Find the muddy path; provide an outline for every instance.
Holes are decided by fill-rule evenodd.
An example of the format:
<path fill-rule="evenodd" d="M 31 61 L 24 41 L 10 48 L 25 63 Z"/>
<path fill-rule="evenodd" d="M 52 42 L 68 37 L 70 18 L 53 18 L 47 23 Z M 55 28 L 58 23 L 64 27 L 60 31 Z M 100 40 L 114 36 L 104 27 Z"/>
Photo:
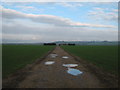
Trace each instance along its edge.
<path fill-rule="evenodd" d="M 46 58 L 32 67 L 32 68 L 26 71 L 29 73 L 22 81 L 18 83 L 17 88 L 106 88 L 107 86 L 101 82 L 97 76 L 93 73 L 90 72 L 89 69 L 88 69 L 78 61 L 74 59 L 74 57 L 69 54 L 62 49 L 58 46 L 50 53 L 50 54 L 46 56 Z M 75 64 L 73 65 L 71 65 L 71 64 Z"/>

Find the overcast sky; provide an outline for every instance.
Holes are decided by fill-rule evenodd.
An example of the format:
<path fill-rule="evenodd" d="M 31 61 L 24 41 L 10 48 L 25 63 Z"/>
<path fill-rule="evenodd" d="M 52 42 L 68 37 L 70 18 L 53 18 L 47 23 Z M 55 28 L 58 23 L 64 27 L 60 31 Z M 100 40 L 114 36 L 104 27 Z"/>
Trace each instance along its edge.
<path fill-rule="evenodd" d="M 93 3 L 83 2 L 79 3 L 71 2 L 55 3 L 39 2 L 33 3 L 27 2 L 21 3 L 10 2 L 8 3 L 2 3 L 1 7 L 2 7 L 2 18 L 2 32 L 3 38 L 2 36 L 3 43 L 7 42 L 11 43 L 16 42 L 14 43 L 21 42 L 27 42 L 31 43 L 40 42 L 64 41 L 104 41 L 102 40 L 117 41 L 118 39 L 118 22 L 117 24 L 118 16 L 118 4 L 117 2 L 105 3 L 106 2 L 100 3 L 95 2 Z"/>

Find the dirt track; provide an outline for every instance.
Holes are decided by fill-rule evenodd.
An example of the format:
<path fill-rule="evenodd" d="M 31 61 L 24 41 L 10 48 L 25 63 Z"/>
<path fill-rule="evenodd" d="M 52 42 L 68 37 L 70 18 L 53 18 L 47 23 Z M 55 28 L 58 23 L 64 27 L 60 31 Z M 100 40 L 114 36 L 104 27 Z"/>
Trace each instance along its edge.
<path fill-rule="evenodd" d="M 56 58 L 52 58 L 48 55 L 41 63 L 37 65 L 30 71 L 32 73 L 27 77 L 26 77 L 24 81 L 19 84 L 19 87 L 22 88 L 82 88 L 99 87 L 103 87 L 102 85 L 97 78 L 98 77 L 96 77 L 90 73 L 89 72 L 88 70 L 81 65 L 82 64 L 74 60 L 75 59 L 59 47 L 55 47 L 57 48 L 51 53 L 56 53 L 58 56 Z M 64 64 L 77 64 L 80 66 L 76 67 L 76 68 L 84 72 L 83 73 L 83 74 L 76 76 L 71 75 L 67 73 L 67 68 L 62 66 Z M 50 60 L 55 61 L 55 63 L 51 65 L 45 65 L 44 63 L 47 61 L 52 61 Z M 63 59 L 62 56 L 67 56 L 70 58 L 66 59 Z"/>
<path fill-rule="evenodd" d="M 27 76 L 19 83 L 18 82 L 17 88 L 104 88 L 107 86 L 103 85 L 103 84 L 96 75 L 90 72 L 89 69 L 85 68 L 81 63 L 77 61 L 69 54 L 59 47 L 57 47 L 41 62 L 37 64 L 28 71 L 26 72 L 29 72 L 29 75 L 25 75 Z M 83 73 L 76 76 L 72 75 L 67 73 L 68 68 L 64 67 L 63 64 L 78 64 L 78 66 L 73 68 L 76 69 L 77 69 L 83 72 Z M 55 61 L 55 63 L 51 65 L 45 65 L 46 60 L 47 61 Z M 58 56 L 54 58 L 52 58 L 51 59 L 50 54 L 54 54 L 52 53 L 56 53 Z M 70 57 L 68 59 L 64 59 L 61 57 L 66 56 Z"/>

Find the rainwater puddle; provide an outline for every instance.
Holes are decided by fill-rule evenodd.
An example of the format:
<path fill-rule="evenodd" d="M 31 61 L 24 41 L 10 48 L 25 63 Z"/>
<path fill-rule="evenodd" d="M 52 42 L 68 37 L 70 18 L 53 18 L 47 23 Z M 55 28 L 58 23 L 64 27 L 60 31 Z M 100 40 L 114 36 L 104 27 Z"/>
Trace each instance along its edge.
<path fill-rule="evenodd" d="M 45 62 L 45 65 L 50 65 L 56 63 L 53 61 L 49 61 Z"/>
<path fill-rule="evenodd" d="M 74 67 L 78 66 L 78 64 L 63 64 L 64 67 L 69 67 L 67 68 Z"/>
<path fill-rule="evenodd" d="M 70 68 L 68 68 L 67 73 L 72 75 L 76 76 L 83 73 L 84 72 L 79 71 L 81 70 Z"/>
<path fill-rule="evenodd" d="M 61 57 L 64 59 L 68 59 L 70 57 L 66 56 Z"/>
<path fill-rule="evenodd" d="M 59 55 L 56 54 L 50 54 L 50 57 L 55 58 Z"/>

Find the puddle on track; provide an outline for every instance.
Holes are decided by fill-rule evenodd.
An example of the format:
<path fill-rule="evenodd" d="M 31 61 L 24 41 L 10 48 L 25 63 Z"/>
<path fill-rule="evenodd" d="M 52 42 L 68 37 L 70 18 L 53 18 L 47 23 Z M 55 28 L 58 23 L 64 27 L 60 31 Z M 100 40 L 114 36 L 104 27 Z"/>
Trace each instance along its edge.
<path fill-rule="evenodd" d="M 66 56 L 61 57 L 64 59 L 68 59 L 70 57 Z"/>
<path fill-rule="evenodd" d="M 78 66 L 78 64 L 63 64 L 64 67 L 69 67 L 67 68 L 74 67 Z"/>
<path fill-rule="evenodd" d="M 55 54 L 50 54 L 51 59 L 52 58 L 55 58 L 59 55 Z"/>
<path fill-rule="evenodd" d="M 55 61 L 49 61 L 45 62 L 45 65 L 51 65 L 55 63 Z"/>
<path fill-rule="evenodd" d="M 67 73 L 72 75 L 76 76 L 83 73 L 84 72 L 79 71 L 81 70 L 70 68 L 68 68 Z"/>

